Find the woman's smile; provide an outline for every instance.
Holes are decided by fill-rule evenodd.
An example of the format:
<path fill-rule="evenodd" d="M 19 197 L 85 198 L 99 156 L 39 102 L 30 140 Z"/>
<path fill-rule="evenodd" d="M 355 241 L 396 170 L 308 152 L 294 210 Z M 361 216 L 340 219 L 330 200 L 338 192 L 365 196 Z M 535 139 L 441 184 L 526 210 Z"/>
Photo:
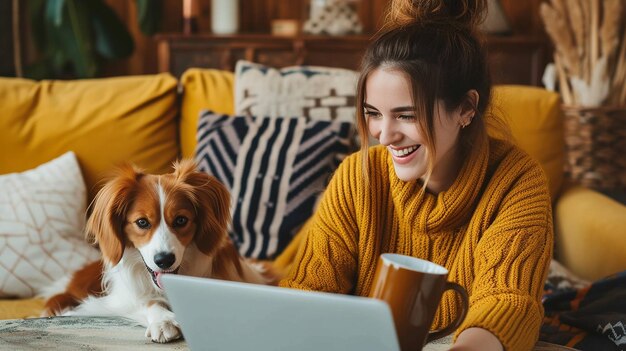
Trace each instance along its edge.
<path fill-rule="evenodd" d="M 416 156 L 417 152 L 416 151 L 422 146 L 418 144 L 419 145 L 414 145 L 406 147 L 397 147 L 389 146 L 388 148 L 392 155 L 394 162 L 398 164 L 405 164 L 410 162 Z"/>

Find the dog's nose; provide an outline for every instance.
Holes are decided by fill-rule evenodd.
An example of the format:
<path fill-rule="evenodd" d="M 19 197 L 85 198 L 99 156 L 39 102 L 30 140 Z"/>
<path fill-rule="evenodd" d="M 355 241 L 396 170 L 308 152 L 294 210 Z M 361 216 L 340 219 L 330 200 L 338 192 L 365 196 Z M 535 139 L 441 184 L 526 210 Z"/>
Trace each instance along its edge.
<path fill-rule="evenodd" d="M 161 269 L 166 269 L 172 266 L 176 259 L 174 254 L 173 253 L 163 252 L 158 252 L 154 257 L 154 261 L 158 267 L 163 268 Z"/>

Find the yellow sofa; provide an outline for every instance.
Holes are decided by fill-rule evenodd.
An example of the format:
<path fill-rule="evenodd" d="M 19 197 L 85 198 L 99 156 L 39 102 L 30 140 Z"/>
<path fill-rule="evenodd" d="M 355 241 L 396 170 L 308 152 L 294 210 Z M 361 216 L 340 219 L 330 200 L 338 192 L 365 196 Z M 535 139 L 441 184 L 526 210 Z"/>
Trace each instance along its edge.
<path fill-rule="evenodd" d="M 73 81 L 48 81 L 36 82 L 22 79 L 0 78 L 0 102 L 3 111 L 0 120 L 0 174 L 27 170 L 71 150 L 75 152 L 85 179 L 90 201 L 98 190 L 98 183 L 111 167 L 124 161 L 130 161 L 151 172 L 159 173 L 169 171 L 170 164 L 178 157 L 193 157 L 196 140 L 196 126 L 200 110 L 208 109 L 231 115 L 234 110 L 233 88 L 234 76 L 232 72 L 190 68 L 178 81 L 168 74 Z M 626 229 L 626 207 L 596 192 L 579 186 L 563 185 L 563 142 L 558 95 L 536 88 L 517 86 L 498 86 L 494 93 L 494 111 L 504 116 L 517 142 L 540 161 L 550 180 L 550 189 L 555 202 L 556 255 L 573 272 L 587 279 L 594 279 L 626 269 L 626 243 L 623 239 Z M 0 300 L 0 319 L 21 318 L 38 315 L 44 301 L 36 299 Z M 301 238 L 297 237 L 274 263 L 280 268 L 287 268 Z"/>

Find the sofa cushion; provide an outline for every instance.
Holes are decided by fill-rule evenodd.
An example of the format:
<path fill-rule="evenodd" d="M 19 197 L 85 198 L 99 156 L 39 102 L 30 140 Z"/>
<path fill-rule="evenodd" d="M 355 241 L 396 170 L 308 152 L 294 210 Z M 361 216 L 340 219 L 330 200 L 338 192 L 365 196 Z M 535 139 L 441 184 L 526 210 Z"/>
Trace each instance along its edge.
<path fill-rule="evenodd" d="M 82 176 L 74 154 L 69 152 L 60 157 L 31 170 L 20 173 L 14 173 L 0 176 L 0 297 L 31 297 L 43 294 L 45 289 L 56 281 L 61 281 L 86 263 L 99 259 L 99 252 L 87 244 L 84 239 L 83 230 L 86 206 L 86 191 Z"/>
<path fill-rule="evenodd" d="M 283 118 L 260 118 L 249 116 L 232 116 L 205 112 L 199 119 L 196 159 L 201 169 L 215 176 L 230 189 L 232 222 L 231 236 L 244 256 L 264 259 L 273 258 L 285 248 L 297 231 L 311 215 L 319 195 L 323 192 L 332 173 L 348 152 L 353 130 L 351 123 L 336 121 L 313 121 L 303 117 Z"/>
<path fill-rule="evenodd" d="M 0 174 L 21 171 L 32 168 L 70 150 L 74 151 L 81 167 L 91 199 L 97 191 L 96 184 L 112 166 L 123 161 L 130 161 L 150 172 L 160 173 L 168 171 L 173 160 L 178 156 L 176 80 L 170 74 L 69 81 L 36 81 L 12 78 L 0 78 L 0 103 L 2 110 L 0 121 Z"/>
<path fill-rule="evenodd" d="M 287 116 L 301 116 L 312 119 L 329 120 L 337 119 L 350 122 L 355 122 L 355 97 L 358 72 L 346 69 L 326 67 L 306 66 L 295 66 L 278 69 L 240 59 L 236 64 L 235 75 L 235 113 L 257 116 Z"/>
<path fill-rule="evenodd" d="M 232 72 L 220 70 L 210 69 L 190 68 L 184 72 L 180 79 L 180 83 L 182 90 L 182 99 L 180 129 L 180 135 L 181 153 L 184 158 L 193 158 L 196 144 L 196 130 L 200 113 L 204 110 L 211 110 L 217 113 L 228 114 L 234 114 L 234 76 Z"/>
<path fill-rule="evenodd" d="M 0 299 L 0 320 L 9 319 L 19 319 L 39 317 L 44 310 L 45 302 L 45 298 L 31 298 L 27 299 Z"/>
<path fill-rule="evenodd" d="M 515 142 L 524 150 L 538 161 L 548 177 L 551 196 L 555 199 L 561 188 L 563 180 L 564 152 L 564 143 L 559 94 L 541 88 L 526 86 L 501 85 L 494 87 L 491 109 L 494 114 L 501 117 L 508 125 Z"/>

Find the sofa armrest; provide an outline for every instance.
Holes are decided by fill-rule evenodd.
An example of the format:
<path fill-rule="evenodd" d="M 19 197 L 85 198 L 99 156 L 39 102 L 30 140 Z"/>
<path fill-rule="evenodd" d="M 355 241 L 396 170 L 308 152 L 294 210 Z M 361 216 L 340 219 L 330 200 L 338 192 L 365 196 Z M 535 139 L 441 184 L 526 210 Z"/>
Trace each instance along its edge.
<path fill-rule="evenodd" d="M 556 229 L 555 248 L 556 258 L 560 261 L 576 275 L 589 280 L 596 280 L 606 276 L 626 269 L 626 206 L 596 191 L 577 185 L 565 187 L 555 205 L 555 225 Z"/>

